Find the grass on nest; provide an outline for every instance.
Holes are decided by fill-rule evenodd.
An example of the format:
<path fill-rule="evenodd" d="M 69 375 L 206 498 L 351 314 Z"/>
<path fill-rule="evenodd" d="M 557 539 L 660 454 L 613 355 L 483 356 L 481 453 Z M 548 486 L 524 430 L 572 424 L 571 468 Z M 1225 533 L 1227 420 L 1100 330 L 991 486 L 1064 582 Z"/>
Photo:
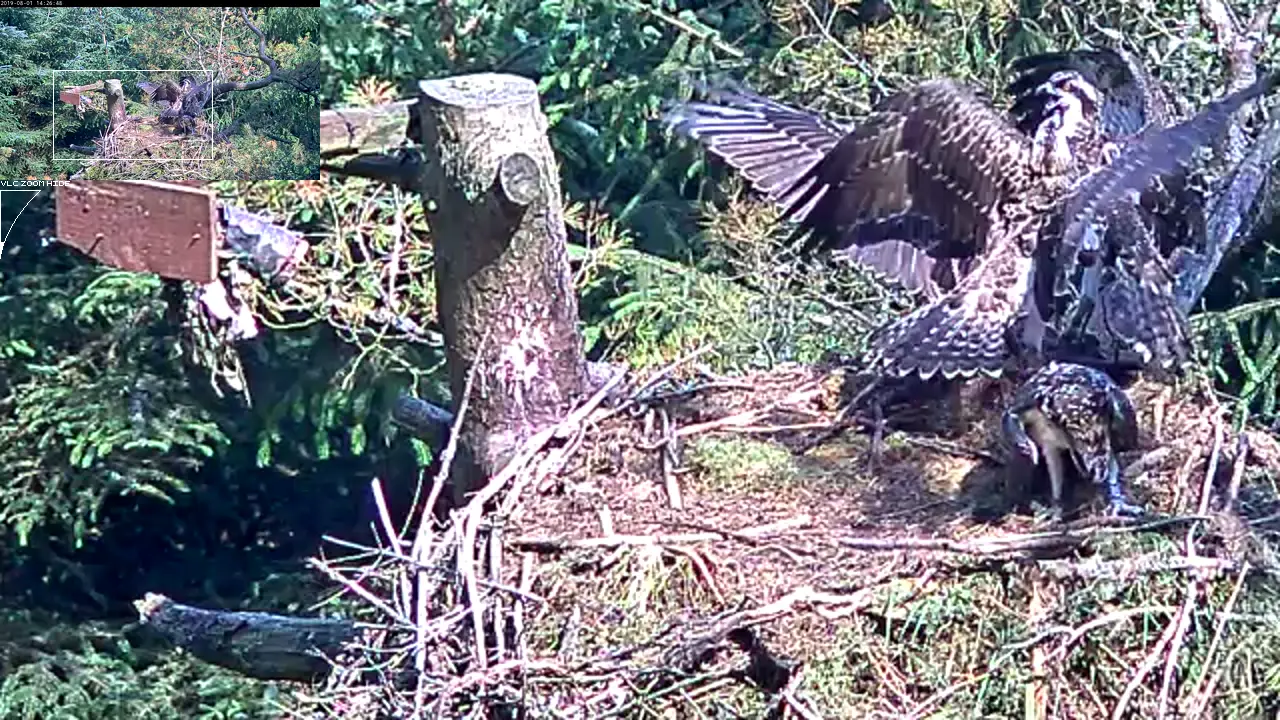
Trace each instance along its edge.
<path fill-rule="evenodd" d="M 693 474 L 697 491 L 711 493 L 738 491 L 747 492 L 767 492 L 771 487 L 796 482 L 798 475 L 798 468 L 792 453 L 774 442 L 735 437 L 727 438 L 709 436 L 693 441 L 685 451 L 685 459 Z"/>

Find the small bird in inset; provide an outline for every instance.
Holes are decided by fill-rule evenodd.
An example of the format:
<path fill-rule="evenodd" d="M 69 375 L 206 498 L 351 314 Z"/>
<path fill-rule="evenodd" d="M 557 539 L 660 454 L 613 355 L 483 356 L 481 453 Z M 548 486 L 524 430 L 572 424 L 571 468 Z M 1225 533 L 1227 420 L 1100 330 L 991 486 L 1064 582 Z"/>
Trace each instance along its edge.
<path fill-rule="evenodd" d="M 1054 362 L 1042 368 L 1020 387 L 1002 418 L 1003 438 L 1012 449 L 1037 466 L 1042 457 L 1048 469 L 1055 520 L 1062 517 L 1067 457 L 1078 472 L 1102 487 L 1107 496 L 1110 512 L 1117 515 L 1140 515 L 1143 507 L 1130 503 L 1123 490 L 1117 452 L 1133 449 L 1137 445 L 1138 427 L 1136 411 L 1128 396 L 1102 371 L 1082 365 Z"/>

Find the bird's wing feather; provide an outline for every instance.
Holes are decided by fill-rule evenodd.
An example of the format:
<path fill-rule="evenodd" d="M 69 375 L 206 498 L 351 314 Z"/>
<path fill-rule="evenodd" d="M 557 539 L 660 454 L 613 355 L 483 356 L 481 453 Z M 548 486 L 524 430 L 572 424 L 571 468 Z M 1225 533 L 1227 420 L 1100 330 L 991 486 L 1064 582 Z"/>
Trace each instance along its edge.
<path fill-rule="evenodd" d="M 1175 278 L 1167 263 L 1160 255 L 1150 232 L 1140 225 L 1142 220 L 1136 207 L 1118 214 L 1119 226 L 1109 229 L 1125 236 L 1127 240 L 1115 240 L 1119 251 L 1112 266 L 1105 268 L 1096 306 L 1088 326 L 1089 332 L 1099 339 L 1101 345 L 1119 360 L 1120 353 L 1129 352 L 1139 357 L 1142 365 L 1167 369 L 1179 367 L 1190 359 L 1191 337 L 1187 319 L 1178 306 L 1174 294 Z"/>
<path fill-rule="evenodd" d="M 1026 186 L 1029 140 L 960 84 L 935 79 L 890 97 L 796 182 L 801 189 L 787 214 L 805 213 L 802 227 L 813 231 L 803 251 L 838 250 L 893 239 L 909 242 L 936 258 L 961 258 L 983 254 L 996 207 Z"/>
<path fill-rule="evenodd" d="M 1280 83 L 1280 73 L 1273 73 L 1261 78 L 1250 86 L 1213 102 L 1187 121 L 1145 134 L 1140 141 L 1126 145 L 1114 161 L 1086 178 L 1073 190 L 1066 204 L 1065 217 L 1069 219 L 1064 231 L 1062 247 L 1068 262 L 1072 262 L 1087 228 L 1094 222 L 1098 214 L 1129 193 L 1139 192 L 1158 176 L 1170 173 L 1191 159 L 1199 148 L 1211 142 L 1223 132 L 1235 111 L 1248 102 L 1269 92 Z"/>
<path fill-rule="evenodd" d="M 886 372 L 902 376 L 915 374 L 926 379 L 938 374 L 948 378 L 983 373 L 994 376 L 1002 372 L 1010 354 L 1010 327 L 1026 303 L 1033 261 L 1021 252 L 1016 243 L 1009 242 L 997 246 L 947 295 L 891 323 L 877 332 L 871 341 L 868 365 L 871 372 Z"/>
<path fill-rule="evenodd" d="M 850 130 L 817 115 L 782 104 L 736 86 L 706 88 L 707 101 L 682 103 L 669 109 L 663 120 L 675 132 L 695 140 L 741 174 L 750 187 L 783 208 L 791 207 L 797 196 L 812 186 L 813 178 L 799 182 Z M 876 245 L 850 248 L 843 255 L 911 291 L 923 291 L 932 296 L 954 287 L 956 270 L 938 264 L 910 243 L 889 239 Z M 788 217 L 804 226 L 807 214 L 813 206 L 813 200 L 807 206 L 794 208 Z"/>
<path fill-rule="evenodd" d="M 813 114 L 784 105 L 741 88 L 712 88 L 707 91 L 709 101 L 682 103 L 668 111 L 663 120 L 676 132 L 698 141 L 712 153 L 740 172 L 755 190 L 784 206 L 791 204 L 796 181 L 838 143 L 848 130 Z"/>

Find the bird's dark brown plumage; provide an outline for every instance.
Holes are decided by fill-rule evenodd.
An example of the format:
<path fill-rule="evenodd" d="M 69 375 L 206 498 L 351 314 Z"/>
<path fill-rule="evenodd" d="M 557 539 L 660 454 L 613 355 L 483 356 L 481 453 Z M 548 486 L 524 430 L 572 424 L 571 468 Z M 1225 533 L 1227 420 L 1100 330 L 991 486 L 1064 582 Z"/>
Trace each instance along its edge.
<path fill-rule="evenodd" d="M 1043 459 L 1049 470 L 1055 513 L 1061 514 L 1067 462 L 1104 489 L 1113 512 L 1125 514 L 1140 512 L 1140 508 L 1129 503 L 1122 489 L 1120 470 L 1116 453 L 1136 447 L 1138 438 L 1137 416 L 1133 404 L 1121 389 L 1103 372 L 1082 365 L 1050 362 L 1020 387 L 1003 416 L 1002 428 L 1005 441 L 1017 452 L 1037 464 Z"/>
<path fill-rule="evenodd" d="M 145 93 L 149 101 L 161 107 L 161 122 L 174 123 L 186 130 L 193 129 L 195 117 L 201 113 L 210 99 L 211 83 L 198 83 L 192 78 L 184 76 L 179 84 L 167 79 L 158 83 L 148 82 L 140 82 L 136 84 Z"/>
<path fill-rule="evenodd" d="M 805 251 L 836 251 L 905 242 L 934 261 L 964 261 L 967 272 L 948 293 L 878 331 L 873 338 L 865 367 L 870 373 L 900 376 L 999 374 L 1012 354 L 1011 331 L 1019 317 L 1026 316 L 1032 329 L 1053 303 L 1027 302 L 1044 294 L 1032 281 L 1033 266 L 1049 263 L 1036 277 L 1057 278 L 1057 268 L 1070 277 L 1080 251 L 1098 254 L 1098 218 L 1129 201 L 1129 196 L 1184 162 L 1212 136 L 1232 110 L 1271 87 L 1266 81 L 1216 102 L 1188 121 L 1172 127 L 1153 127 L 1125 140 L 1110 163 L 1103 151 L 1110 129 L 1105 113 L 1109 101 L 1085 87 L 1078 103 L 1063 95 L 1057 112 L 1072 122 L 1049 126 L 1048 137 L 1029 136 L 964 87 L 948 80 L 930 80 L 887 98 L 870 116 L 840 137 L 838 127 L 765 99 L 737 93 L 734 107 L 709 110 L 697 105 L 677 107 L 667 118 L 676 129 L 699 139 L 747 175 L 763 193 L 786 206 L 785 215 L 799 221 Z M 1110 124 L 1124 131 L 1136 125 L 1118 110 Z M 1161 299 L 1144 286 L 1143 293 L 1115 298 Z M 1139 281 L 1151 275 L 1144 264 L 1130 274 Z M 1070 155 L 1064 163 L 1059 151 L 1068 134 Z M 1035 332 L 1026 336 L 1039 350 Z"/>
<path fill-rule="evenodd" d="M 677 104 L 667 113 L 665 121 L 675 132 L 699 141 L 708 151 L 739 172 L 751 188 L 784 209 L 787 218 L 799 224 L 798 233 L 821 232 L 819 216 L 809 214 L 828 188 L 824 186 L 814 188 L 814 179 L 800 180 L 853 129 L 827 120 L 819 115 L 782 104 L 736 86 L 707 88 L 705 101 Z M 891 239 L 879 244 L 846 247 L 840 254 L 911 291 L 922 291 L 931 299 L 952 288 L 968 268 L 958 266 L 957 261 L 935 260 L 906 241 Z M 798 206 L 795 198 L 812 190 L 808 204 Z"/>

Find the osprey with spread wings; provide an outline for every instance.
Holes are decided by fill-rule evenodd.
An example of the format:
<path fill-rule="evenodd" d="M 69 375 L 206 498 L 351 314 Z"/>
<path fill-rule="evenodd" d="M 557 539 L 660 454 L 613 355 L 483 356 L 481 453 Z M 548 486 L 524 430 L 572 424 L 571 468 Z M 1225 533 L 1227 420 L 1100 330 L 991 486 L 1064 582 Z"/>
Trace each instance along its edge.
<path fill-rule="evenodd" d="M 166 79 L 158 83 L 148 82 L 139 82 L 136 86 L 146 94 L 148 101 L 162 108 L 160 115 L 161 122 L 172 123 L 189 132 L 194 128 L 194 120 L 203 110 L 210 100 L 211 83 L 197 83 L 192 77 L 183 76 L 178 84 Z"/>
<path fill-rule="evenodd" d="M 1044 322 L 1055 314 L 1058 293 L 1080 264 L 1091 268 L 1101 259 L 1123 259 L 1110 267 L 1112 313 L 1100 296 L 1100 277 L 1085 278 L 1083 294 L 1098 302 L 1089 320 L 1111 321 L 1118 313 L 1129 318 L 1119 329 L 1123 341 L 1138 344 L 1141 357 L 1165 366 L 1187 355 L 1185 321 L 1172 304 L 1166 267 L 1154 250 L 1148 222 L 1132 198 L 1191 159 L 1195 150 L 1220 134 L 1235 109 L 1275 87 L 1280 76 L 1273 74 L 1214 103 L 1186 122 L 1169 127 L 1166 113 L 1123 57 L 1109 50 L 1039 55 L 1022 63 L 1023 83 L 1012 88 L 1019 99 L 1012 122 L 958 82 L 930 80 L 885 99 L 863 123 L 850 129 L 739 89 L 713 91 L 709 102 L 680 104 L 668 114 L 668 123 L 738 169 L 753 187 L 784 207 L 784 217 L 798 222 L 797 236 L 808 236 L 802 250 L 841 251 L 909 286 L 932 291 L 929 303 L 875 333 L 866 368 L 873 373 L 904 377 L 998 375 L 1015 350 L 1014 326 L 1025 318 L 1023 341 L 1039 350 Z"/>

